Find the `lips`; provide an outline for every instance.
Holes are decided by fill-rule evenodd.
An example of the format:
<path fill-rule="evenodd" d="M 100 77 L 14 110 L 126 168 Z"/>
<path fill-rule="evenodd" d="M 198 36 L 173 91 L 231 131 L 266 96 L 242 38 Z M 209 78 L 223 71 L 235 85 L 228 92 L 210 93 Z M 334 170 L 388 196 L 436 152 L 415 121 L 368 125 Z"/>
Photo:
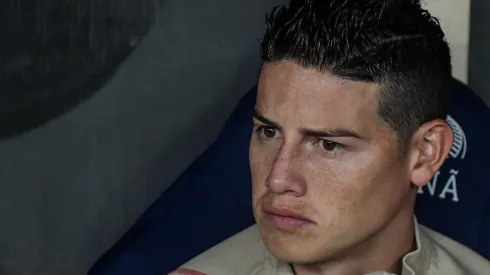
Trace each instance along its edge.
<path fill-rule="evenodd" d="M 284 208 L 275 207 L 271 206 L 264 206 L 263 208 L 263 212 L 267 214 L 275 215 L 280 216 L 293 218 L 301 220 L 310 221 L 310 222 L 312 221 L 305 217 L 303 215 L 296 211 Z"/>
<path fill-rule="evenodd" d="M 282 231 L 295 231 L 312 225 L 314 222 L 307 218 L 303 215 L 296 211 L 285 208 L 281 208 L 270 206 L 263 206 L 263 213 L 262 222 L 266 225 Z"/>

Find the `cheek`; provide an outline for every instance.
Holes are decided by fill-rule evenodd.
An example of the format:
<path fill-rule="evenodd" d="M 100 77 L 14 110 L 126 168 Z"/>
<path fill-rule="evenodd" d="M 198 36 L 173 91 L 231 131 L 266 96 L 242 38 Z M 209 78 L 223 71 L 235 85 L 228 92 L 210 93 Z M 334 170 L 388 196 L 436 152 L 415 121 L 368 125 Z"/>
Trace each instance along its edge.
<path fill-rule="evenodd" d="M 279 149 L 280 145 L 274 143 L 280 143 L 278 142 L 270 141 L 266 143 L 263 143 L 254 136 L 253 135 L 250 143 L 249 154 L 250 167 L 253 178 L 263 176 L 261 177 L 266 177 L 273 167 L 276 156 Z"/>
<path fill-rule="evenodd" d="M 274 151 L 269 147 L 271 146 L 266 146 L 255 139 L 253 136 L 250 144 L 249 155 L 250 167 L 252 180 L 252 184 L 254 197 L 256 193 L 262 193 L 262 190 L 265 189 L 265 181 L 269 174 L 272 168 L 275 156 Z"/>
<path fill-rule="evenodd" d="M 352 165 L 345 166 L 336 172 L 331 174 L 331 186 L 328 193 L 322 190 L 315 193 L 322 193 L 324 197 L 328 197 L 331 201 L 330 208 L 335 204 L 336 211 L 340 214 L 354 216 L 363 213 L 369 217 L 369 213 L 377 213 L 390 212 L 390 208 L 395 208 L 399 202 L 404 192 L 403 177 L 401 168 L 396 161 L 385 161 L 380 158 L 374 158 L 370 157 L 359 157 L 352 161 Z"/>
<path fill-rule="evenodd" d="M 325 212 L 332 214 L 348 214 L 354 212 L 354 209 L 365 207 L 376 196 L 381 195 L 379 191 L 384 184 L 383 173 L 379 165 L 373 157 L 365 157 L 357 155 L 355 158 L 341 161 L 325 161 L 313 160 L 305 162 L 309 164 L 307 174 L 309 178 L 307 179 L 309 192 L 309 196 L 313 197 L 316 204 L 316 208 L 320 208 Z M 317 164 L 322 163 L 322 165 Z"/>
<path fill-rule="evenodd" d="M 354 178 L 333 177 L 327 182 L 319 183 L 316 187 L 310 189 L 308 200 L 312 209 L 316 212 L 317 220 L 322 227 L 333 230 L 332 234 L 343 234 L 340 232 L 348 232 L 358 222 L 365 221 L 364 216 L 367 218 L 373 215 L 377 206 L 372 204 L 377 202 L 368 194 L 370 191 L 368 187 L 363 185 Z"/>

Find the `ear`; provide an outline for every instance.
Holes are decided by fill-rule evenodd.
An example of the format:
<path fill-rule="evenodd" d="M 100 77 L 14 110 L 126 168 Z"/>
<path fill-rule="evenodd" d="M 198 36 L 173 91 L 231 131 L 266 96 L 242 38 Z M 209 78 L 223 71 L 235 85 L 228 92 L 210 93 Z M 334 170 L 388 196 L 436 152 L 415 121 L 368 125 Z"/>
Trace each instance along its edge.
<path fill-rule="evenodd" d="M 453 130 L 445 120 L 437 119 L 426 123 L 419 128 L 412 138 L 411 149 L 411 181 L 415 186 L 420 187 L 426 185 L 437 171 L 438 171 L 446 159 L 450 151 L 453 144 Z"/>

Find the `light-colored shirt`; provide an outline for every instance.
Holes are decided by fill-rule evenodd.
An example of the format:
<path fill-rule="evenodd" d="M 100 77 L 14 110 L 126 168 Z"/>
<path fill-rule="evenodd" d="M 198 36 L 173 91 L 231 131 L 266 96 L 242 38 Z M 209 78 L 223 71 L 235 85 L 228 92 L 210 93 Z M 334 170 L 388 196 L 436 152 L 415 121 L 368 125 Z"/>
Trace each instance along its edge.
<path fill-rule="evenodd" d="M 254 225 L 212 248 L 169 274 L 176 275 L 294 275 L 291 265 L 275 257 L 268 252 L 262 241 L 257 225 Z M 415 218 L 415 231 L 416 249 L 403 257 L 401 275 L 490 275 L 490 262 L 468 248 L 430 229 L 418 224 Z M 383 271 L 374 271 L 364 275 L 391 275 L 393 274 Z"/>

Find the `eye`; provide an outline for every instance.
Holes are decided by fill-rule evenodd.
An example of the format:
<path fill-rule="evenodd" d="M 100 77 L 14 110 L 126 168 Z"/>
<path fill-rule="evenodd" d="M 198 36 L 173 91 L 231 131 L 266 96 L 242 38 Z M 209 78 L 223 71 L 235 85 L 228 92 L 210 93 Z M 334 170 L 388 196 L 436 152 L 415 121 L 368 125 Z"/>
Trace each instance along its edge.
<path fill-rule="evenodd" d="M 326 151 L 334 151 L 336 149 L 340 149 L 338 148 L 343 147 L 339 144 L 331 141 L 326 140 L 322 140 L 321 142 L 322 148 Z"/>
<path fill-rule="evenodd" d="M 267 126 L 265 126 L 261 125 L 263 126 L 258 126 L 256 132 L 258 132 L 262 138 L 269 139 L 273 138 L 275 137 L 277 133 L 277 129 L 273 127 Z"/>

